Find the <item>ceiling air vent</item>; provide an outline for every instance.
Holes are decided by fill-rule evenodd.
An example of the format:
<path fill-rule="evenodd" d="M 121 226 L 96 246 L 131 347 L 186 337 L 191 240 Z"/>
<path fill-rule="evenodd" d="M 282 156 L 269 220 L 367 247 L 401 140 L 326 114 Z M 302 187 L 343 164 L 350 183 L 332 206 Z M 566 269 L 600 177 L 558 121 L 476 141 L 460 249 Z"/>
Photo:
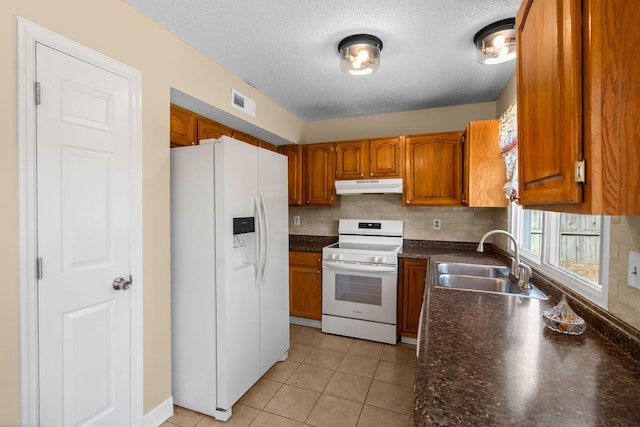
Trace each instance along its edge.
<path fill-rule="evenodd" d="M 256 115 L 256 102 L 242 94 L 236 90 L 232 88 L 232 96 L 231 100 L 232 102 L 232 106 L 240 110 L 253 117 L 257 116 Z"/>

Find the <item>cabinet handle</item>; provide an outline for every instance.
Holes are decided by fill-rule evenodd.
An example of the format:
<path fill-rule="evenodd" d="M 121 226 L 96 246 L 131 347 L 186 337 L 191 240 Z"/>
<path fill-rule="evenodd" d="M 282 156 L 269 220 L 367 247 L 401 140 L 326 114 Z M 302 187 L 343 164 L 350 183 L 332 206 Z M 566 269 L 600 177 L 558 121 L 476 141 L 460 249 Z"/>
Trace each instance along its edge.
<path fill-rule="evenodd" d="M 196 142 L 195 141 L 191 141 L 191 145 L 196 145 Z"/>
<path fill-rule="evenodd" d="M 317 274 L 320 274 L 322 272 L 319 270 L 317 270 Z"/>
<path fill-rule="evenodd" d="M 373 173 L 371 171 L 370 176 L 373 176 Z"/>
<path fill-rule="evenodd" d="M 406 203 L 409 204 L 410 204 L 410 200 L 406 200 Z"/>

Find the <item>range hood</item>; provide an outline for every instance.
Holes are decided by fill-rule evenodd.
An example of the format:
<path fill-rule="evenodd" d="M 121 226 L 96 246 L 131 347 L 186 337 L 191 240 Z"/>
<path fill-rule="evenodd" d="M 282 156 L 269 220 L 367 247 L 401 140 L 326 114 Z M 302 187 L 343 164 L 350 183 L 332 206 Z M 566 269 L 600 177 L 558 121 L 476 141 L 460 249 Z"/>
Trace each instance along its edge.
<path fill-rule="evenodd" d="M 336 195 L 352 195 L 378 193 L 402 193 L 403 182 L 402 178 L 390 178 L 388 179 L 373 179 L 351 180 L 335 180 Z"/>

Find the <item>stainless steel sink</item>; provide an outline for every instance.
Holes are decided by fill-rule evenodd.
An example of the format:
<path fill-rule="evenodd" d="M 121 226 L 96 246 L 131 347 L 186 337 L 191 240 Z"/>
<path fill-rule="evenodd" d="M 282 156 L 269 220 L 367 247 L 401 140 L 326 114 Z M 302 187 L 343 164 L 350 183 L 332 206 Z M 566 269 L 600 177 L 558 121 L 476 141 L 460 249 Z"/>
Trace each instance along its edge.
<path fill-rule="evenodd" d="M 508 277 L 510 270 L 508 267 L 491 265 L 469 264 L 461 263 L 441 263 L 436 267 L 439 274 L 451 274 L 477 277 L 500 278 Z"/>
<path fill-rule="evenodd" d="M 443 274 L 439 276 L 439 285 L 451 288 L 463 289 L 490 292 L 517 294 L 523 294 L 523 289 L 512 283 L 507 279 L 501 278 L 476 277 L 451 274 Z"/>
<path fill-rule="evenodd" d="M 435 278 L 434 285 L 438 287 L 468 291 L 482 292 L 547 300 L 549 298 L 530 283 L 527 289 L 519 286 L 517 279 L 509 276 L 510 268 L 501 266 L 458 263 L 437 263 L 435 270 Z"/>

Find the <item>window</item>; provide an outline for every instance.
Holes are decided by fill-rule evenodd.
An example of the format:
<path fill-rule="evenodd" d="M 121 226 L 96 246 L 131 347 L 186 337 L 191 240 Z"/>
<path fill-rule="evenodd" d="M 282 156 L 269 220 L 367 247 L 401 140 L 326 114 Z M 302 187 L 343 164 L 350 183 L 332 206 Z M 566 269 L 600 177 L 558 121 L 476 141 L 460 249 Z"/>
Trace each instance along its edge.
<path fill-rule="evenodd" d="M 609 244 L 609 218 L 605 216 L 572 214 L 541 211 L 526 209 L 512 203 L 510 210 L 510 230 L 519 242 L 521 258 L 536 268 L 554 278 L 602 307 L 607 309 Z"/>

